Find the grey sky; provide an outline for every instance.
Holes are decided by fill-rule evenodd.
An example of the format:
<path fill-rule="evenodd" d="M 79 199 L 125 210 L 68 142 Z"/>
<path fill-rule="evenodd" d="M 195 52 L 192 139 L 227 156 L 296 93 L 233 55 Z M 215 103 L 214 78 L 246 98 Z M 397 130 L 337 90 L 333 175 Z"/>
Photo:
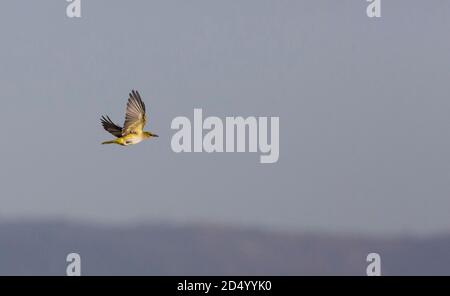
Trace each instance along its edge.
<path fill-rule="evenodd" d="M 382 19 L 367 19 L 364 0 L 331 1 L 262 1 L 128 1 L 110 0 L 82 1 L 82 19 L 68 19 L 65 14 L 66 1 L 10 1 L 0 3 L 0 68 L 2 144 L 0 158 L 0 217 L 17 219 L 34 217 L 75 219 L 85 221 L 114 222 L 168 221 L 174 223 L 205 222 L 312 231 L 355 231 L 383 233 L 427 233 L 448 230 L 450 223 L 450 74 L 450 1 L 382 1 Z M 192 118 L 194 108 L 203 108 L 204 116 L 280 116 L 280 157 L 277 164 L 260 164 L 258 153 L 176 153 L 170 150 L 171 120 L 180 115 Z M 110 137 L 100 126 L 99 117 L 105 113 L 121 125 L 128 92 L 133 88 L 140 91 L 150 113 L 150 130 L 160 135 L 158 139 L 127 148 L 99 145 Z"/>

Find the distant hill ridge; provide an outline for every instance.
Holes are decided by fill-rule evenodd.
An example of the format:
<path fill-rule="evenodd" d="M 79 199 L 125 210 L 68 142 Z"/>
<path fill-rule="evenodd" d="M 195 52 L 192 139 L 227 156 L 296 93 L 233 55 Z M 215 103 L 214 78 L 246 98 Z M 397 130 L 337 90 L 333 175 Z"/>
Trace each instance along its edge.
<path fill-rule="evenodd" d="M 0 275 L 64 275 L 66 267 L 65 256 L 71 252 L 78 252 L 82 257 L 82 275 L 365 275 L 366 264 L 365 259 L 368 253 L 376 252 L 381 255 L 383 275 L 450 275 L 450 234 L 426 238 L 361 238 L 349 236 L 275 233 L 248 229 L 241 229 L 216 226 L 188 226 L 148 225 L 131 227 L 93 226 L 62 222 L 28 221 L 26 222 L 0 222 Z"/>

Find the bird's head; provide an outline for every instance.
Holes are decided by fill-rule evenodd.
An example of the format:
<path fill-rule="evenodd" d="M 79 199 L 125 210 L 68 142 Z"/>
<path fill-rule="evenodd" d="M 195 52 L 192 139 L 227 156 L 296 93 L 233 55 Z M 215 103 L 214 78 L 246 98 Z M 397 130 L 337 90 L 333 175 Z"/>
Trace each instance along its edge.
<path fill-rule="evenodd" d="M 144 131 L 143 134 L 145 138 L 158 137 L 159 137 L 159 136 L 150 132 Z"/>

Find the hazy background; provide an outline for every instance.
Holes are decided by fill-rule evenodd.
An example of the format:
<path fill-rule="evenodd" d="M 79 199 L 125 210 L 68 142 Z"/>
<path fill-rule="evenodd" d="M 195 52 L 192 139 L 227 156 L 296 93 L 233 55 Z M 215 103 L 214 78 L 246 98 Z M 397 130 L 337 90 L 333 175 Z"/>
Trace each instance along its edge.
<path fill-rule="evenodd" d="M 382 19 L 369 19 L 366 15 L 367 2 L 362 0 L 318 1 L 283 0 L 207 1 L 156 1 L 82 0 L 82 19 L 69 19 L 66 14 L 67 1 L 10 1 L 0 3 L 0 87 L 1 91 L 0 220 L 13 221 L 50 219 L 121 226 L 145 223 L 219 225 L 296 233 L 358 234 L 383 236 L 447 234 L 450 226 L 450 38 L 450 2 L 443 0 L 426 1 L 410 0 L 382 1 Z M 176 116 L 193 117 L 193 108 L 203 108 L 204 116 L 280 116 L 280 158 L 276 164 L 260 164 L 258 153 L 173 153 L 170 147 L 171 121 Z M 106 114 L 122 125 L 127 94 L 132 88 L 139 89 L 149 111 L 149 129 L 161 137 L 132 147 L 101 146 L 100 142 L 112 138 L 100 127 L 99 116 Z"/>

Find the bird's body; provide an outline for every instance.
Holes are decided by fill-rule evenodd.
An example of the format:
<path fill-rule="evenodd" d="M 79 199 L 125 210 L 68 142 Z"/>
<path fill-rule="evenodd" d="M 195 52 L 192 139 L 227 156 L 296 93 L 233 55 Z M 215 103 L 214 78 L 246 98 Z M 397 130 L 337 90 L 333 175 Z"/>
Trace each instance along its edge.
<path fill-rule="evenodd" d="M 124 126 L 123 128 L 114 124 L 108 116 L 102 116 L 101 121 L 103 128 L 117 138 L 113 140 L 104 142 L 101 144 L 116 144 L 126 146 L 137 144 L 146 139 L 153 137 L 159 137 L 151 132 L 143 131 L 143 127 L 145 126 L 147 120 L 145 106 L 138 92 L 133 90 L 129 95 L 126 111 L 126 116 Z"/>
<path fill-rule="evenodd" d="M 101 144 L 118 144 L 124 146 L 132 145 L 140 143 L 143 140 L 149 137 L 144 134 L 144 133 L 140 134 L 129 134 L 125 136 L 116 138 L 116 139 L 110 141 L 106 141 Z"/>

